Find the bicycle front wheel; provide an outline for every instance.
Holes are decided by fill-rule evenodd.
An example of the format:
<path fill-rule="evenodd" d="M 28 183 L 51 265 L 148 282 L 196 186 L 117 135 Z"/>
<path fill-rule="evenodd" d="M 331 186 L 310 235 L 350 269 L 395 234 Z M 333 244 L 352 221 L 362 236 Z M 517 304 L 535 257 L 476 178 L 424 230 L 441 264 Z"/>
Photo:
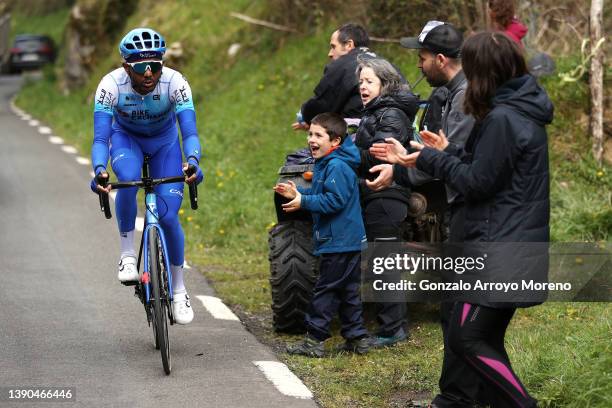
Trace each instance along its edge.
<path fill-rule="evenodd" d="M 160 238 L 157 229 L 151 228 L 148 234 L 148 238 L 151 286 L 152 287 L 153 321 L 155 334 L 157 340 L 155 345 L 159 347 L 161 354 L 163 367 L 166 374 L 170 374 L 171 370 L 171 361 L 168 331 L 167 312 L 167 295 L 165 289 L 162 261 L 162 247 Z"/>

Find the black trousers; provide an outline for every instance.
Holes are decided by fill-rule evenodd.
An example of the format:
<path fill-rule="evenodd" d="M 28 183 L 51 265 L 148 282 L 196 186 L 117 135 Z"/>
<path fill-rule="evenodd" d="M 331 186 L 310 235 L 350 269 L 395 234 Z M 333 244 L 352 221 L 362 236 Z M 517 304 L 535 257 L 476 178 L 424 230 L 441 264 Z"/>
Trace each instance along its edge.
<path fill-rule="evenodd" d="M 484 401 L 483 391 L 484 387 L 478 375 L 457 356 L 453 352 L 448 342 L 448 336 L 449 326 L 453 316 L 453 302 L 442 302 L 440 310 L 440 319 L 444 344 L 444 352 L 442 369 L 439 381 L 440 393 L 434 398 L 433 403 L 439 408 L 454 408 L 473 407 L 476 401 Z M 447 241 L 455 243 L 463 241 L 464 206 L 461 204 L 453 203 L 445 215 L 445 224 L 447 228 Z"/>
<path fill-rule="evenodd" d="M 366 202 L 364 210 L 364 221 L 366 230 L 366 234 L 370 245 L 376 245 L 376 243 L 393 242 L 400 242 L 402 238 L 402 232 L 401 225 L 407 216 L 407 204 L 399 200 L 386 198 L 377 198 Z M 406 316 L 407 310 L 405 302 L 382 302 L 376 304 L 377 320 L 379 327 L 376 335 L 386 337 L 391 336 L 406 325 Z"/>
<path fill-rule="evenodd" d="M 447 334 L 447 343 L 455 355 L 459 357 L 466 367 L 472 370 L 481 380 L 484 402 L 495 408 L 532 408 L 537 407 L 536 401 L 530 396 L 511 366 L 504 344 L 506 330 L 515 312 L 513 308 L 501 309 L 460 302 L 456 302 L 453 306 Z"/>
<path fill-rule="evenodd" d="M 440 393 L 433 399 L 433 404 L 440 408 L 454 408 L 473 407 L 476 401 L 482 401 L 486 398 L 482 397 L 483 386 L 479 377 L 472 368 L 466 365 L 462 359 L 453 352 L 450 346 L 448 334 L 451 321 L 453 317 L 454 302 L 443 302 L 440 309 L 442 330 L 444 342 L 444 352 L 442 369 L 439 381 Z"/>
<path fill-rule="evenodd" d="M 308 333 L 315 338 L 322 341 L 330 337 L 330 325 L 333 318 L 339 313 L 341 324 L 341 335 L 347 339 L 359 338 L 368 334 L 363 321 L 363 312 L 360 294 L 360 287 L 361 273 L 360 268 L 361 252 L 349 252 L 346 253 L 322 254 L 320 261 L 320 273 L 314 289 L 309 309 L 305 316 L 305 321 Z"/>

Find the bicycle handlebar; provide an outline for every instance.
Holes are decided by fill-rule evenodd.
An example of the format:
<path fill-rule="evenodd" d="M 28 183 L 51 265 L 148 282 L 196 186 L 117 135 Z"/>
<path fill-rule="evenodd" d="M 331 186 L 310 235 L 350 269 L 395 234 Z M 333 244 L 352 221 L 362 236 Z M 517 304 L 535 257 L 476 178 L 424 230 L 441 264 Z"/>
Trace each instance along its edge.
<path fill-rule="evenodd" d="M 104 181 L 100 184 L 103 188 L 110 184 L 112 189 L 117 189 L 133 187 L 151 187 L 162 184 L 181 182 L 185 182 L 185 176 L 174 176 L 172 177 L 168 177 L 155 179 L 147 178 L 143 180 L 122 182 L 110 182 Z M 106 219 L 112 218 L 110 207 L 108 194 L 102 193 L 98 193 L 99 197 L 101 211 L 104 212 Z M 198 208 L 197 203 L 197 186 L 193 183 L 189 185 L 189 192 L 191 207 L 194 211 Z M 190 168 L 188 168 L 186 173 L 189 175 Z"/>

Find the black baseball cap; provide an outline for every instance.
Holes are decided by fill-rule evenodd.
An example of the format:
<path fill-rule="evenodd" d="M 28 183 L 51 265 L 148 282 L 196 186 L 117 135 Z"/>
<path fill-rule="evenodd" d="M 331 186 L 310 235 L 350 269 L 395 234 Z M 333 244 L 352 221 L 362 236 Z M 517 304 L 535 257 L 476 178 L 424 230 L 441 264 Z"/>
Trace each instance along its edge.
<path fill-rule="evenodd" d="M 462 33 L 450 24 L 433 20 L 428 21 L 418 37 L 407 37 L 401 38 L 400 43 L 403 47 L 414 49 L 419 49 L 424 48 L 436 54 L 442 54 L 453 59 L 459 57 L 460 52 L 463 41 L 463 37 Z"/>

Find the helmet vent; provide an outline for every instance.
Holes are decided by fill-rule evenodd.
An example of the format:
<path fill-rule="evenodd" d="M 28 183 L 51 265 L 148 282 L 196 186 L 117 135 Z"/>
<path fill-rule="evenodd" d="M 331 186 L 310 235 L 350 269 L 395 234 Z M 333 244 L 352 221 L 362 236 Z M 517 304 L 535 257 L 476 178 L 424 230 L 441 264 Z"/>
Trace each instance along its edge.
<path fill-rule="evenodd" d="M 135 36 L 134 35 L 133 40 L 134 44 L 137 49 L 142 49 L 144 48 L 140 38 L 141 37 Z"/>

